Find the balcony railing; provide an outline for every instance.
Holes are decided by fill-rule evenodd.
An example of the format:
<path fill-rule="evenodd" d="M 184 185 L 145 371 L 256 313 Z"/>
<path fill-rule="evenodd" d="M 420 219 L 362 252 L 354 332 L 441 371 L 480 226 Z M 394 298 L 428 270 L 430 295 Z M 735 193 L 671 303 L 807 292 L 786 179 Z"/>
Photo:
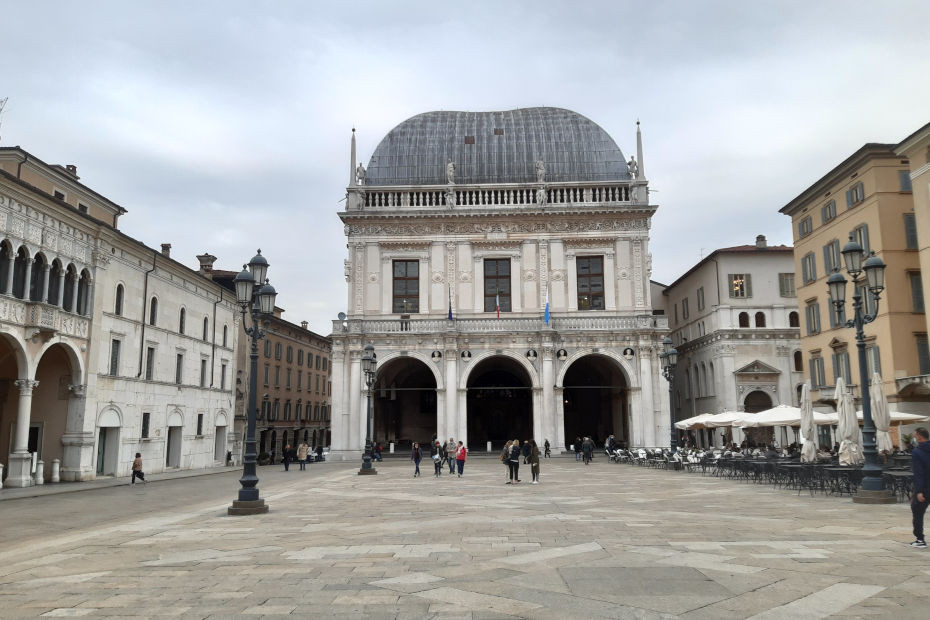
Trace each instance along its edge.
<path fill-rule="evenodd" d="M 55 306 L 38 302 L 29 302 L 4 296 L 0 300 L 0 321 L 35 329 L 41 332 L 52 334 L 57 332 L 69 336 L 86 339 L 89 331 L 89 319 L 63 310 Z"/>
<path fill-rule="evenodd" d="M 535 332 L 551 329 L 560 332 L 580 331 L 611 332 L 619 332 L 657 329 L 664 330 L 668 328 L 668 320 L 667 316 L 641 315 L 634 316 L 570 317 L 552 318 L 548 327 L 541 318 L 466 318 L 450 321 L 446 319 L 409 319 L 405 318 L 365 320 L 355 319 L 333 322 L 333 333 L 367 334 L 406 333 L 412 334 L 463 333 L 490 333 Z"/>

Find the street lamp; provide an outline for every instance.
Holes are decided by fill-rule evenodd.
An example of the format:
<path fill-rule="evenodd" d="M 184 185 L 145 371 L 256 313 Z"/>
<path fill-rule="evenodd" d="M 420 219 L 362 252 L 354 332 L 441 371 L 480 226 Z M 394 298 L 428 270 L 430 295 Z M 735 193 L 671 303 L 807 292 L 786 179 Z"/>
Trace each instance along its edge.
<path fill-rule="evenodd" d="M 372 467 L 373 450 L 372 437 L 372 426 L 373 422 L 372 413 L 372 393 L 376 377 L 377 357 L 373 345 L 369 343 L 365 346 L 361 361 L 362 369 L 364 373 L 367 390 L 367 430 L 365 447 L 362 466 L 358 473 L 361 475 L 370 475 L 377 474 L 377 470 Z"/>
<path fill-rule="evenodd" d="M 850 240 L 841 251 L 847 272 L 852 277 L 854 318 L 845 322 L 846 327 L 855 328 L 859 362 L 860 387 L 864 424 L 862 429 L 865 461 L 862 471 L 861 491 L 852 500 L 861 503 L 885 503 L 886 497 L 889 503 L 896 500 L 887 493 L 878 459 L 876 439 L 876 431 L 871 412 L 870 392 L 865 345 L 864 325 L 873 322 L 877 315 L 880 295 L 884 288 L 884 271 L 887 265 L 873 252 L 867 257 L 861 245 L 855 241 L 854 235 L 850 233 Z M 847 281 L 837 267 L 826 282 L 837 316 L 841 316 L 845 302 Z M 865 274 L 865 283 L 872 300 L 872 314 L 866 314 L 859 284 L 863 270 Z"/>
<path fill-rule="evenodd" d="M 247 312 L 251 317 L 251 326 L 243 328 L 251 340 L 249 388 L 245 450 L 243 458 L 243 475 L 240 479 L 241 486 L 238 497 L 228 509 L 228 514 L 233 515 L 259 514 L 268 512 L 268 507 L 259 495 L 256 467 L 256 443 L 255 434 L 256 426 L 258 341 L 265 337 L 265 331 L 259 326 L 262 322 L 266 323 L 274 308 L 276 292 L 265 277 L 269 265 L 259 249 L 257 254 L 233 280 L 244 327 Z"/>
<path fill-rule="evenodd" d="M 659 355 L 662 365 L 663 377 L 667 380 L 669 385 L 670 429 L 670 447 L 672 455 L 676 452 L 677 444 L 677 435 L 674 422 L 673 385 L 677 363 L 677 359 L 678 351 L 672 346 L 673 342 L 669 337 L 665 337 L 662 342 L 663 350 Z"/>

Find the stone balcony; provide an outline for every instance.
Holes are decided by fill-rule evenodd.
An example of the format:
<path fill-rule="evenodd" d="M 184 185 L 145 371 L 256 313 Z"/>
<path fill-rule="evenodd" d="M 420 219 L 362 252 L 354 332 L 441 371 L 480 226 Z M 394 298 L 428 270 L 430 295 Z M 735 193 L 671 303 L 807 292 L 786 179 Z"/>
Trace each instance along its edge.
<path fill-rule="evenodd" d="M 21 326 L 27 330 L 26 339 L 38 334 L 50 337 L 58 333 L 77 338 L 88 339 L 90 320 L 86 317 L 80 316 L 52 305 L 37 302 L 21 300 L 3 296 L 0 300 L 0 322 Z"/>
<path fill-rule="evenodd" d="M 551 318 L 548 327 L 540 317 L 520 318 L 465 318 L 452 320 L 444 319 L 395 318 L 389 319 L 348 319 L 344 321 L 333 321 L 333 334 L 383 334 L 390 333 L 424 335 L 433 334 L 461 334 L 506 333 L 552 331 L 563 333 L 568 332 L 636 332 L 668 329 L 668 317 L 660 315 L 645 315 L 615 316 L 583 316 Z"/>

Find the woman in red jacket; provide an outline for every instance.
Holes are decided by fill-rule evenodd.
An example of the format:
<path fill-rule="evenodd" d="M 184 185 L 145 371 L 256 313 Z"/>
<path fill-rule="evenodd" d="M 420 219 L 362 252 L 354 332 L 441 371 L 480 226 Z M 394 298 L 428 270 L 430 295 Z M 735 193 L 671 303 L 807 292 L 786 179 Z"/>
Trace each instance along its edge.
<path fill-rule="evenodd" d="M 467 450 L 463 445 L 462 441 L 459 441 L 455 452 L 455 458 L 457 467 L 458 477 L 462 477 L 465 462 L 467 457 Z"/>

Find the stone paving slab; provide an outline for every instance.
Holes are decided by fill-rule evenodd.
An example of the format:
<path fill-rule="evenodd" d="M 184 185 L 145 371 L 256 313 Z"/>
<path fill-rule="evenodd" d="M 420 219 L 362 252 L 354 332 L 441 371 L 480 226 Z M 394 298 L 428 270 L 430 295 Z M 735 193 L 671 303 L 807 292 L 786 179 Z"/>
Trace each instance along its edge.
<path fill-rule="evenodd" d="M 333 463 L 315 465 L 306 472 L 260 468 L 262 494 L 272 509 L 266 514 L 229 518 L 225 509 L 236 495 L 238 472 L 178 479 L 140 487 L 91 488 L 82 493 L 52 494 L 3 503 L 0 516 L 0 617 L 119 617 L 247 618 L 320 615 L 333 618 L 672 618 L 728 618 L 925 617 L 930 599 L 930 555 L 908 547 L 910 513 L 906 505 L 859 506 L 844 498 L 814 496 L 680 472 L 670 472 L 599 462 L 587 467 L 570 459 L 544 460 L 542 484 L 505 485 L 504 468 L 493 459 L 471 459 L 463 477 L 413 477 L 410 465 L 399 459 L 377 464 L 378 476 L 357 476 L 357 465 Z"/>

